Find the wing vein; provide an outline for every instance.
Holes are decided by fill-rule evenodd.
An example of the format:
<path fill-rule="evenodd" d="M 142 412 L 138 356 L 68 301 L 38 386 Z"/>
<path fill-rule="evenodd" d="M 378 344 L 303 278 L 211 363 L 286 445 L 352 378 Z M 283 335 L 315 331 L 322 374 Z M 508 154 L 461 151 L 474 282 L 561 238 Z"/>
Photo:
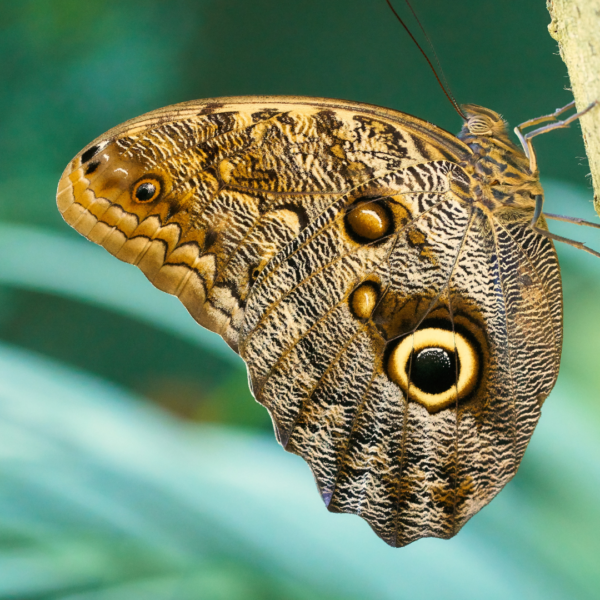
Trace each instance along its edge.
<path fill-rule="evenodd" d="M 404 473 L 405 459 L 406 441 L 408 425 L 409 401 L 411 381 L 411 374 L 412 360 L 409 368 L 407 392 L 405 400 L 405 408 L 403 420 L 399 472 L 397 486 L 395 529 L 395 544 L 398 544 L 399 529 L 400 521 L 399 516 L 401 497 L 401 486 Z M 430 304 L 429 307 L 415 329 L 420 325 L 438 301 L 444 291 L 448 288 L 455 269 L 464 246 L 465 240 L 473 222 L 474 214 L 473 208 L 470 207 L 468 221 L 447 279 L 442 287 Z"/>

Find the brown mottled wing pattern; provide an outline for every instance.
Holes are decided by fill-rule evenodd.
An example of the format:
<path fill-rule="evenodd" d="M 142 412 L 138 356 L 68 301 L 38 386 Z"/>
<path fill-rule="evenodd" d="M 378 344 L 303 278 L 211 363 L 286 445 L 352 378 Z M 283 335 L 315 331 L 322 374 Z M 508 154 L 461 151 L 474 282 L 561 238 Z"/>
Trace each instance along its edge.
<path fill-rule="evenodd" d="M 540 404 L 550 391 L 557 376 L 561 330 L 560 280 L 553 245 L 527 227 L 531 214 L 506 214 L 492 220 L 477 207 L 465 205 L 448 194 L 451 178 L 465 177 L 455 165 L 440 161 L 409 168 L 366 183 L 308 227 L 265 271 L 249 298 L 241 352 L 247 362 L 255 397 L 270 410 L 282 445 L 309 462 L 328 510 L 360 514 L 388 544 L 400 547 L 424 536 L 451 537 L 508 482 L 515 473 L 540 414 Z M 477 392 L 458 405 L 432 413 L 402 392 L 389 376 L 385 357 L 396 340 L 425 324 L 429 316 L 450 320 L 458 330 L 462 323 L 469 323 L 485 359 Z M 359 244 L 349 240 L 342 215 L 344 205 L 375 188 L 378 193 L 395 198 L 410 212 L 410 219 L 377 245 Z M 381 298 L 370 320 L 357 320 L 348 299 L 366 281 L 377 281 Z M 419 231 L 426 233 L 427 246 L 415 244 Z"/>
<path fill-rule="evenodd" d="M 409 115 L 357 103 L 309 98 L 251 97 L 187 103 L 147 114 L 102 135 L 69 164 L 59 184 L 57 204 L 68 224 L 121 259 L 137 265 L 157 287 L 177 296 L 199 323 L 219 333 L 247 362 L 253 394 L 271 413 L 278 438 L 286 449 L 303 457 L 314 472 L 321 495 L 330 511 L 360 514 L 387 543 L 399 547 L 424 536 L 450 537 L 514 475 L 558 371 L 562 329 L 560 276 L 553 244 L 527 227 L 533 210 L 515 205 L 499 211 L 473 199 L 481 192 L 473 177 L 473 151 L 456 137 Z M 420 383 L 419 351 L 445 346 L 452 382 L 441 393 Z"/>
<path fill-rule="evenodd" d="M 244 317 L 244 303 L 254 278 L 278 252 L 339 197 L 360 184 L 386 172 L 445 157 L 455 160 L 469 150 L 454 137 L 411 116 L 371 106 L 315 98 L 244 97 L 191 102 L 152 112 L 117 127 L 97 139 L 68 165 L 59 185 L 57 203 L 64 218 L 72 227 L 122 260 L 136 264 L 158 288 L 177 296 L 199 323 L 220 334 L 237 352 L 239 331 Z M 137 204 L 132 197 L 134 186 L 146 177 L 158 182 L 162 191 L 155 201 Z"/>
<path fill-rule="evenodd" d="M 490 221 L 477 209 L 470 234 L 465 240 L 449 290 L 450 303 L 455 314 L 469 315 L 483 324 L 487 359 L 479 396 L 461 405 L 456 413 L 449 413 L 449 427 L 456 432 L 453 444 L 455 476 L 435 486 L 442 502 L 451 498 L 456 529 L 494 497 L 516 472 L 540 415 L 541 405 L 553 387 L 558 373 L 562 340 L 562 297 L 560 275 L 554 247 L 548 239 L 535 234 L 529 226 L 531 213 L 500 214 Z"/>

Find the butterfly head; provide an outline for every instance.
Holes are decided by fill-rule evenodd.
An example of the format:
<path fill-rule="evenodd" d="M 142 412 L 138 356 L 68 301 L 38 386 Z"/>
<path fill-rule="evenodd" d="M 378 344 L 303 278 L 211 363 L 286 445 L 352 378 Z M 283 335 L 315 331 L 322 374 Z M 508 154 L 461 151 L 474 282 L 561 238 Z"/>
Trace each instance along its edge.
<path fill-rule="evenodd" d="M 510 142 L 508 133 L 507 124 L 500 114 L 487 108 L 472 104 L 466 104 L 461 107 L 464 113 L 467 118 L 458 137 L 464 141 L 479 137 L 493 138 L 498 140 Z"/>
<path fill-rule="evenodd" d="M 530 169 L 530 161 L 522 150 L 510 140 L 507 122 L 497 112 L 470 103 L 462 107 L 467 118 L 458 137 L 468 145 L 473 152 L 471 163 L 474 176 L 481 182 L 482 193 L 486 200 L 485 204 L 489 207 L 503 208 L 507 206 L 517 206 L 521 208 L 533 209 L 535 202 L 535 196 L 543 193 L 537 172 L 532 173 Z"/>

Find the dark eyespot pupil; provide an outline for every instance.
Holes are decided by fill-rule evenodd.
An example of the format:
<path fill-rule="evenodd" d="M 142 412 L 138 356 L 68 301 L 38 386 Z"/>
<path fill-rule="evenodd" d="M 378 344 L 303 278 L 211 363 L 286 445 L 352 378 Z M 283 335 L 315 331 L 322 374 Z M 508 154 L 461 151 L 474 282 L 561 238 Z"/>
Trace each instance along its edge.
<path fill-rule="evenodd" d="M 137 189 L 135 194 L 137 199 L 141 201 L 147 201 L 151 199 L 154 195 L 156 191 L 156 186 L 149 182 L 145 182 L 140 185 Z"/>
<path fill-rule="evenodd" d="M 457 373 L 454 353 L 449 352 L 441 348 L 426 348 L 416 353 L 413 357 L 410 373 L 410 377 L 412 384 L 416 386 L 425 393 L 434 394 L 438 394 L 447 390 L 455 384 Z"/>

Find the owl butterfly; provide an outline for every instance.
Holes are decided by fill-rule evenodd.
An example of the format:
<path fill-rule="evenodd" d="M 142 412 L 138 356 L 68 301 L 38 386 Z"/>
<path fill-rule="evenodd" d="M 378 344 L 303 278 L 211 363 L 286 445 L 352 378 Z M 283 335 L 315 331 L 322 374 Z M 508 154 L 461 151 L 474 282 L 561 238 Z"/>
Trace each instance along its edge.
<path fill-rule="evenodd" d="M 219 334 L 246 362 L 253 395 L 270 413 L 279 443 L 308 462 L 328 510 L 361 515 L 389 545 L 400 547 L 425 536 L 449 538 L 498 493 L 516 471 L 559 370 L 562 336 L 561 278 L 556 254 L 540 210 L 543 196 L 530 137 L 522 136 L 524 152 L 510 141 L 504 120 L 495 112 L 472 104 L 462 107 L 467 119 L 458 137 L 413 116 L 365 104 L 304 97 L 242 97 L 190 102 L 161 109 L 124 123 L 96 139 L 69 163 L 58 186 L 57 203 L 62 216 L 73 228 L 120 259 L 138 266 L 156 287 L 178 297 L 198 323 Z"/>

